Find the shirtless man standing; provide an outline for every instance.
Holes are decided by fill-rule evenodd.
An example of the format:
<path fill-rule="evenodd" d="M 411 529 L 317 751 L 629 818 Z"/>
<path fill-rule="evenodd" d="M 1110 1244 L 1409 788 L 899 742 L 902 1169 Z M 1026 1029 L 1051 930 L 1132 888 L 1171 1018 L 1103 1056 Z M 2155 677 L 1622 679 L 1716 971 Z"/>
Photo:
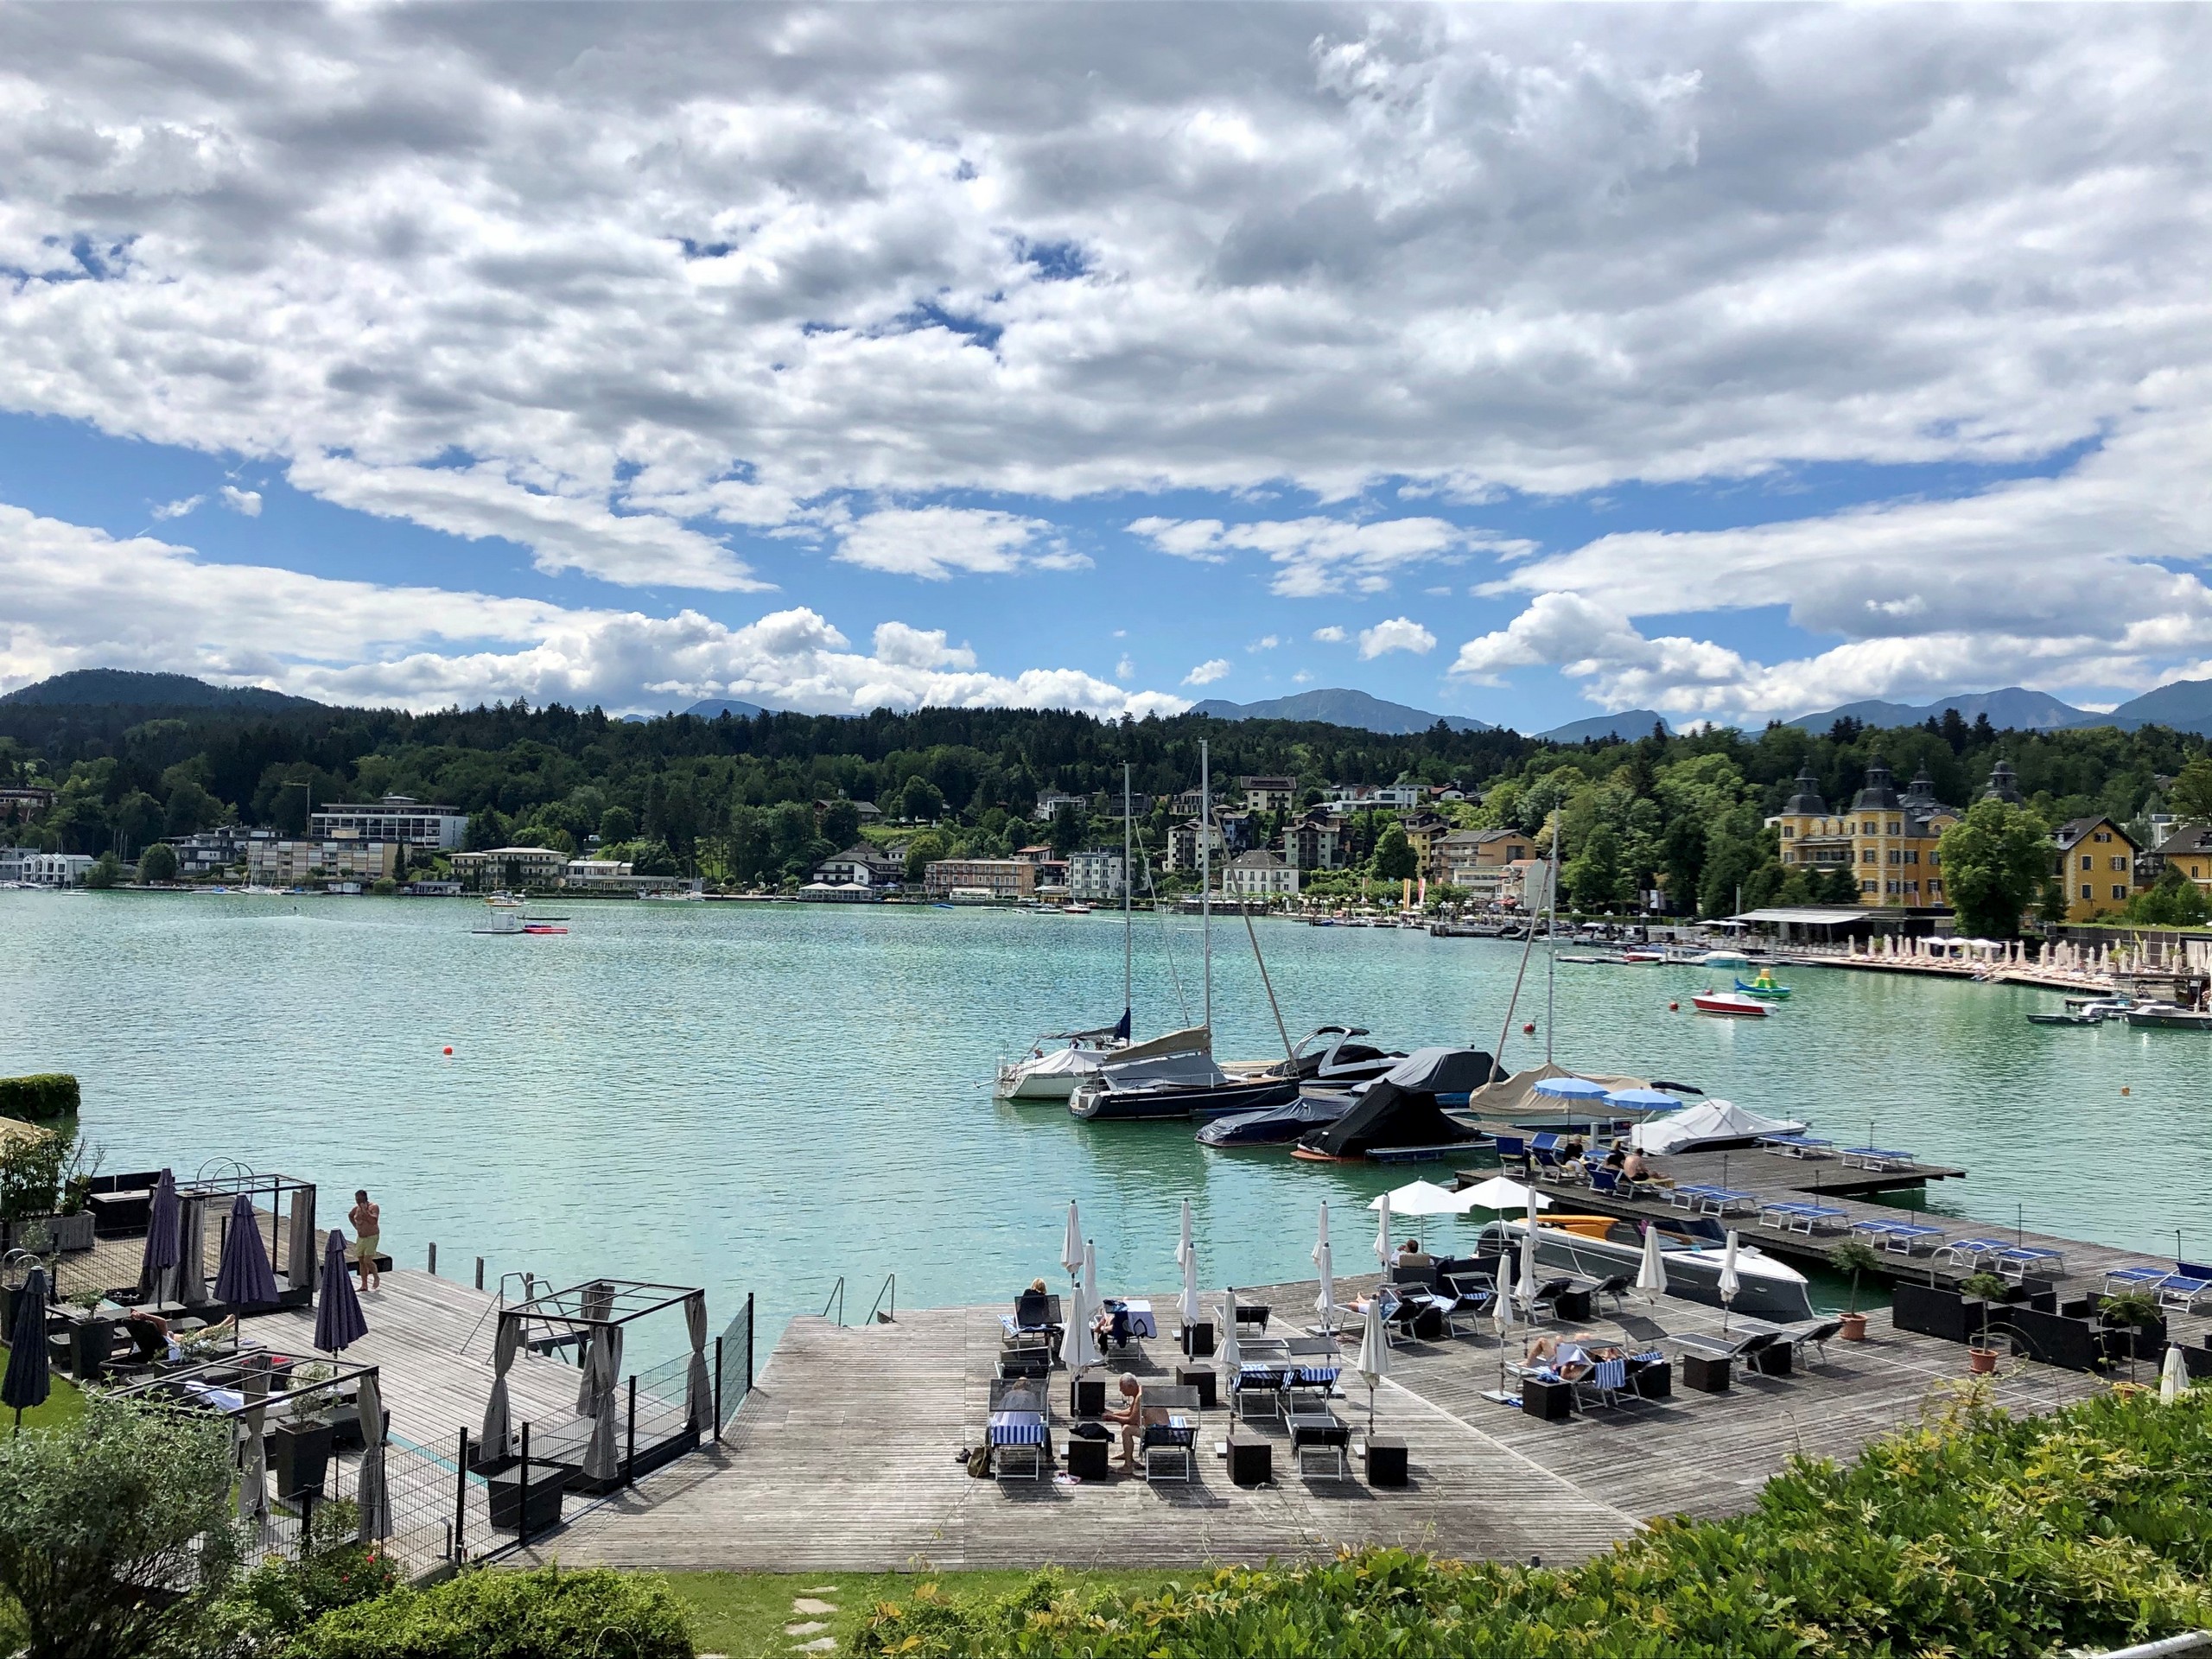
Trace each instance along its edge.
<path fill-rule="evenodd" d="M 378 1251 L 380 1227 L 380 1206 L 371 1202 L 366 1190 L 357 1190 L 356 1203 L 347 1217 L 356 1235 L 356 1258 L 362 1289 L 380 1288 L 380 1276 L 378 1271 Z"/>

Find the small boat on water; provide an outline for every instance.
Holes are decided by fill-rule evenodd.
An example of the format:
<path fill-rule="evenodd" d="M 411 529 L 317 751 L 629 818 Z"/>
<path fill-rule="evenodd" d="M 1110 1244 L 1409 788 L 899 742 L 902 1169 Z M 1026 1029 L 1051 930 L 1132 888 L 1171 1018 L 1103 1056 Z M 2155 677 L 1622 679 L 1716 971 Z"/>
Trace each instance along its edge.
<path fill-rule="evenodd" d="M 475 934 L 489 936 L 542 936 L 567 934 L 566 918 L 533 918 L 526 917 L 523 900 L 496 894 L 486 900 L 488 925 L 472 929 Z"/>
<path fill-rule="evenodd" d="M 1738 976 L 1734 981 L 1734 989 L 1742 994 L 1770 1001 L 1787 1000 L 1792 994 L 1792 988 L 1776 982 L 1770 969 L 1762 968 L 1757 976 L 1748 982 Z"/>
<path fill-rule="evenodd" d="M 1077 1083 L 1067 1098 L 1070 1114 L 1085 1121 L 1126 1121 L 1208 1117 L 1225 1113 L 1253 1111 L 1287 1105 L 1300 1096 L 1301 1080 L 1294 1075 L 1230 1076 L 1213 1060 L 1210 1028 L 1202 1027 L 1169 1034 L 1111 1057 Z"/>
<path fill-rule="evenodd" d="M 1091 1075 L 1108 1059 L 1128 1050 L 1131 1027 L 1126 1013 L 1122 1021 L 1113 1027 L 1084 1031 L 1052 1033 L 1037 1039 L 1028 1056 L 1015 1061 L 1001 1061 L 996 1070 L 994 1093 L 995 1098 L 1029 1102 L 1065 1102 L 1082 1079 Z M 1062 1044 L 1065 1046 L 1046 1048 L 1046 1044 Z"/>
<path fill-rule="evenodd" d="M 2130 1027 L 2170 1029 L 2212 1030 L 2212 1012 L 2177 1004 L 2145 1001 L 2133 1004 L 2120 1015 Z"/>
<path fill-rule="evenodd" d="M 1768 1003 L 1756 997 L 1739 991 L 1721 992 L 1708 989 L 1693 995 L 1692 1001 L 1696 1010 L 1703 1014 L 1725 1016 L 1763 1018 L 1773 1012 Z"/>
<path fill-rule="evenodd" d="M 1535 1253 L 1538 1265 L 1600 1281 L 1622 1274 L 1634 1276 L 1641 1267 L 1643 1249 L 1635 1222 L 1614 1221 L 1601 1237 L 1591 1236 L 1596 1230 L 1569 1230 L 1549 1217 L 1537 1227 Z M 1808 1282 L 1803 1274 L 1740 1238 L 1735 1265 L 1738 1288 L 1729 1306 L 1733 1313 L 1783 1322 L 1812 1318 Z M 1667 1294 L 1719 1306 L 1719 1281 L 1726 1240 L 1707 1236 L 1719 1230 L 1715 1224 L 1685 1223 L 1676 1227 L 1662 1226 L 1661 1254 L 1667 1274 Z M 1478 1240 L 1478 1255 L 1517 1259 L 1527 1222 L 1502 1220 L 1486 1224 Z"/>
<path fill-rule="evenodd" d="M 1195 1135 L 1198 1144 L 1214 1147 L 1230 1147 L 1282 1145 L 1338 1121 L 1352 1108 L 1357 1096 L 1346 1093 L 1301 1094 L 1298 1099 L 1281 1107 L 1217 1116 L 1203 1124 Z"/>
<path fill-rule="evenodd" d="M 2132 998 L 2122 996 L 2107 997 L 2070 997 L 2064 999 L 2063 1013 L 2037 1012 L 2025 1015 L 2027 1023 L 2047 1026 L 2094 1026 L 2121 1018 L 2135 1005 Z"/>

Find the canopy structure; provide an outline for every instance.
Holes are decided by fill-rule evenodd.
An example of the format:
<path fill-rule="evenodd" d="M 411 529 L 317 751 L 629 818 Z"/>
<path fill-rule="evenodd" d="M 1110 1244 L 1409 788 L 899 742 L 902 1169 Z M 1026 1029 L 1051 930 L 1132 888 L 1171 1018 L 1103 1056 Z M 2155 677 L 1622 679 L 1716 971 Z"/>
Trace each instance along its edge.
<path fill-rule="evenodd" d="M 1467 1193 L 1447 1189 L 1424 1179 L 1417 1179 L 1370 1201 L 1369 1209 L 1379 1211 L 1387 1206 L 1393 1214 L 1413 1217 L 1427 1217 L 1464 1214 L 1472 1203 Z"/>
<path fill-rule="evenodd" d="M 1463 1092 L 1497 1073 L 1492 1056 L 1480 1051 L 1432 1047 L 1417 1050 L 1369 1087 L 1355 1105 L 1333 1124 L 1301 1138 L 1300 1145 L 1330 1157 L 1351 1158 L 1398 1148 L 1452 1145 L 1478 1139 L 1479 1133 L 1446 1116 L 1437 1096 Z"/>
<path fill-rule="evenodd" d="M 1631 1132 L 1632 1143 L 1642 1152 L 1656 1155 L 1724 1142 L 1748 1142 L 1767 1135 L 1801 1134 L 1808 1127 L 1804 1122 L 1768 1117 L 1716 1097 L 1654 1121 L 1639 1123 Z"/>

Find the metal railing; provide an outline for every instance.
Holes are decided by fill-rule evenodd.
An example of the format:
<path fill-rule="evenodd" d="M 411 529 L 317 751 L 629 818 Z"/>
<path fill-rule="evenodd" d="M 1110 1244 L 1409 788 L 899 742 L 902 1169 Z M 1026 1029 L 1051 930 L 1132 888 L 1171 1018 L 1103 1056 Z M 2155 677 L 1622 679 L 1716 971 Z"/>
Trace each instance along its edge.
<path fill-rule="evenodd" d="M 743 1308 L 716 1339 L 715 1346 L 715 1431 L 717 1440 L 753 1389 L 754 1376 L 753 1326 L 754 1305 L 753 1294 L 747 1294 Z"/>
<path fill-rule="evenodd" d="M 895 1323 L 896 1275 L 894 1271 L 887 1275 L 883 1286 L 880 1287 L 877 1297 L 869 1312 L 868 1323 Z M 888 1296 L 888 1306 L 884 1306 Z"/>
<path fill-rule="evenodd" d="M 845 1285 L 845 1277 L 840 1274 L 830 1296 L 826 1300 L 821 1317 L 830 1319 L 832 1305 L 836 1308 L 836 1323 L 842 1328 L 844 1323 L 843 1301 Z"/>

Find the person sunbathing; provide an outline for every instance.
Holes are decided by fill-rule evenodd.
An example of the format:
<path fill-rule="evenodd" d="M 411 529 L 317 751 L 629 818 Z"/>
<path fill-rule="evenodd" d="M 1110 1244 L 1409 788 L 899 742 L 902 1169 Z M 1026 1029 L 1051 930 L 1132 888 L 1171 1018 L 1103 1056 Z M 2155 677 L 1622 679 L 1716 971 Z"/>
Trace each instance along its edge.
<path fill-rule="evenodd" d="M 1590 1350 L 1573 1335 L 1545 1334 L 1530 1344 L 1523 1362 L 1523 1370 L 1548 1370 L 1565 1381 L 1579 1381 L 1593 1374 L 1597 1362 L 1625 1357 L 1623 1349 L 1609 1344 Z"/>

